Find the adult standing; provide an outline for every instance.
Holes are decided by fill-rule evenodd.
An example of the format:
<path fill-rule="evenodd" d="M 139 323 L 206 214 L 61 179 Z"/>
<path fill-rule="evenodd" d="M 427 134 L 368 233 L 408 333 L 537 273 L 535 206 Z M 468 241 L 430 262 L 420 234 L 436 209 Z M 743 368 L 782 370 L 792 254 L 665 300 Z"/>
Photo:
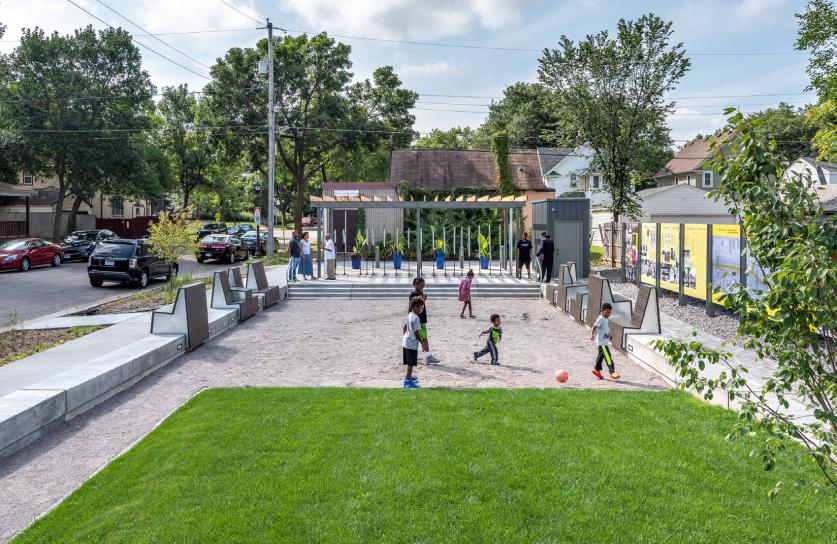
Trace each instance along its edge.
<path fill-rule="evenodd" d="M 336 280 L 336 254 L 334 241 L 331 238 L 331 234 L 325 234 L 325 255 L 327 276 L 326 280 Z"/>
<path fill-rule="evenodd" d="M 313 275 L 313 265 L 311 249 L 311 245 L 309 239 L 309 234 L 307 231 L 303 233 L 301 242 L 302 254 L 302 259 L 300 265 L 300 272 L 304 280 L 315 279 Z"/>
<path fill-rule="evenodd" d="M 522 276 L 522 269 L 525 264 L 527 271 L 527 277 L 531 279 L 531 258 L 533 246 L 532 242 L 528 238 L 528 233 L 524 232 L 521 240 L 519 240 L 516 247 L 518 252 L 517 265 L 517 277 L 519 280 Z"/>
<path fill-rule="evenodd" d="M 290 260 L 288 271 L 287 280 L 289 282 L 297 282 L 297 272 L 299 267 L 301 255 L 301 247 L 298 238 L 298 233 L 294 230 L 291 234 L 291 238 L 288 249 Z"/>
<path fill-rule="evenodd" d="M 540 245 L 536 256 L 541 258 L 541 275 L 540 280 L 541 282 L 550 283 L 552 278 L 553 259 L 555 252 L 555 248 L 554 243 L 546 232 L 542 232 Z"/>

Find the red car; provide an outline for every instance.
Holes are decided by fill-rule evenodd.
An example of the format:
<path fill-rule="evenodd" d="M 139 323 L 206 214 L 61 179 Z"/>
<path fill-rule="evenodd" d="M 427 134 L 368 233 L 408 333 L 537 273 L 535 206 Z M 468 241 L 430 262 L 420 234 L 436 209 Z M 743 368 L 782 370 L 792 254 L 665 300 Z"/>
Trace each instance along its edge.
<path fill-rule="evenodd" d="M 28 239 L 12 240 L 0 243 L 0 269 L 16 269 L 27 272 L 32 266 L 49 265 L 55 267 L 60 266 L 63 261 L 63 251 L 60 246 L 41 239 L 32 238 Z"/>

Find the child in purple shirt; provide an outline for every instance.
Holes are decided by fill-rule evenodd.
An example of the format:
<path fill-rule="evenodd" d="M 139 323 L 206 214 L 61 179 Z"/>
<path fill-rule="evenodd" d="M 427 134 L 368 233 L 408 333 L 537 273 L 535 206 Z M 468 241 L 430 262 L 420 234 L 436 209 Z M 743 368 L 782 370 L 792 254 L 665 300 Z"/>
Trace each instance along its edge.
<path fill-rule="evenodd" d="M 462 280 L 459 287 L 459 293 L 458 300 L 464 303 L 461 311 L 460 318 L 465 318 L 464 313 L 466 308 L 468 309 L 470 318 L 474 318 L 471 301 L 471 291 L 470 293 L 471 286 L 474 276 L 473 270 L 469 270 L 467 277 Z"/>

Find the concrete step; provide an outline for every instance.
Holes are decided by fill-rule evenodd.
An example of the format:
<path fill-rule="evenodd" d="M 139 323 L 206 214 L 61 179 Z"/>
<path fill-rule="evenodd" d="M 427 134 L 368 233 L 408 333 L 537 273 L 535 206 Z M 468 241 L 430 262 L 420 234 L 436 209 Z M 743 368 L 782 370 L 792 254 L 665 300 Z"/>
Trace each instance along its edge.
<path fill-rule="evenodd" d="M 335 298 L 401 298 L 406 296 L 413 287 L 409 284 L 349 284 L 310 283 L 290 285 L 287 298 L 294 299 Z M 535 299 L 540 298 L 540 287 L 536 284 L 509 282 L 507 283 L 483 283 L 473 286 L 471 292 L 475 297 L 486 298 L 500 298 Z M 444 284 L 428 285 L 426 291 L 430 296 L 440 298 L 458 298 L 458 284 Z"/>

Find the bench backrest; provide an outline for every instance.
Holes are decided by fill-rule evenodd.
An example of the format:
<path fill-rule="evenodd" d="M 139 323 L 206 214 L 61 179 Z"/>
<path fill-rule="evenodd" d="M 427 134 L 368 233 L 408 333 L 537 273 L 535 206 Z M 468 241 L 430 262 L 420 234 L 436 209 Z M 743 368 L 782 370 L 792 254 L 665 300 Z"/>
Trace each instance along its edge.
<path fill-rule="evenodd" d="M 249 264 L 248 269 L 247 288 L 258 290 L 263 290 L 268 288 L 268 284 L 264 267 L 264 263 L 260 261 Z"/>
<path fill-rule="evenodd" d="M 559 271 L 559 276 L 558 285 L 572 285 L 573 281 L 571 277 L 570 268 L 568 264 L 561 264 Z"/>
<path fill-rule="evenodd" d="M 151 334 L 182 334 L 186 336 L 187 349 L 191 350 L 207 340 L 210 336 L 205 284 L 201 283 L 193 283 L 179 288 L 177 297 L 171 311 L 154 310 L 152 314 Z"/>
<path fill-rule="evenodd" d="M 603 291 L 605 287 L 606 280 L 600 275 L 594 274 L 588 278 L 588 296 L 587 311 L 585 320 L 585 324 L 592 327 L 599 315 L 601 306 L 605 300 L 603 300 Z M 609 296 L 609 284 L 607 290 Z"/>
<path fill-rule="evenodd" d="M 214 277 L 211 298 L 213 307 L 220 306 L 229 306 L 234 304 L 234 299 L 231 287 L 228 273 L 218 271 L 214 273 Z"/>
<path fill-rule="evenodd" d="M 637 298 L 631 318 L 631 324 L 637 327 L 641 327 L 647 310 L 648 310 L 649 299 L 651 298 L 652 286 L 643 283 L 639 288 Z"/>
<path fill-rule="evenodd" d="M 242 267 L 234 267 L 230 268 L 228 272 L 230 283 L 232 287 L 243 288 L 244 284 L 241 272 Z"/>

